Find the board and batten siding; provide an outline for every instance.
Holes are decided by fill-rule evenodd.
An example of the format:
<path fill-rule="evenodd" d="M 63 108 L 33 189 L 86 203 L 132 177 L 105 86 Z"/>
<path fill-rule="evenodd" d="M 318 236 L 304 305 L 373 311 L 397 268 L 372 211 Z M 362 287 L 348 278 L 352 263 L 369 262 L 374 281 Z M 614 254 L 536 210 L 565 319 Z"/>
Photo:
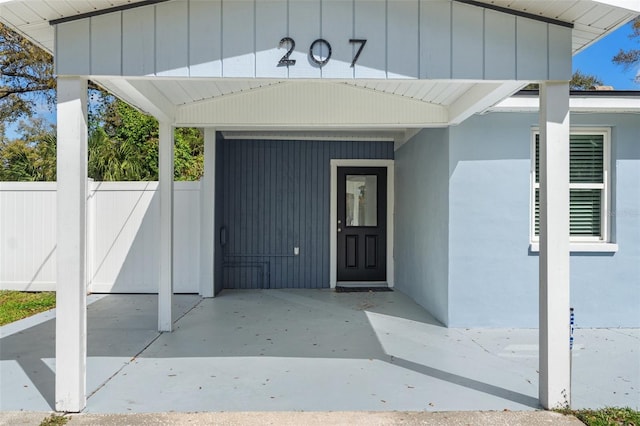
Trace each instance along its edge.
<path fill-rule="evenodd" d="M 391 79 L 395 78 L 501 80 L 569 80 L 571 73 L 571 28 L 450 0 L 312 0 L 298 1 L 276 0 L 175 0 L 56 24 L 56 73 L 60 75 L 191 77 L 232 78 Z M 332 56 L 323 68 L 309 60 L 309 50 L 312 43 L 321 37 L 331 44 Z M 278 46 L 282 37 L 291 37 L 297 43 L 289 58 L 297 61 L 290 67 L 277 65 L 290 45 Z M 367 43 L 354 67 L 350 65 L 360 45 L 349 39 L 366 39 Z M 320 42 L 317 56 L 326 55 L 328 49 Z"/>
<path fill-rule="evenodd" d="M 329 288 L 330 159 L 394 159 L 394 142 L 283 140 L 243 140 L 227 139 L 218 144 L 218 158 L 222 158 L 222 194 L 217 197 L 222 206 L 220 226 L 225 228 L 226 244 L 222 247 L 223 263 L 215 265 L 218 270 L 222 269 L 224 288 Z M 299 255 L 294 255 L 294 247 L 299 247 Z"/>

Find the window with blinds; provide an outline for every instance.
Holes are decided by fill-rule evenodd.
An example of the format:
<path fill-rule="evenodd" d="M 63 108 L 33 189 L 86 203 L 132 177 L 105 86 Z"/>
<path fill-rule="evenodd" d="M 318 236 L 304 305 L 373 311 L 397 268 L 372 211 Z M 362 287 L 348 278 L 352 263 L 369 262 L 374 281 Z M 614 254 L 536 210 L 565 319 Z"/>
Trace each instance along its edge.
<path fill-rule="evenodd" d="M 605 129 L 596 131 L 592 130 L 571 130 L 570 141 L 570 232 L 572 241 L 606 241 L 608 236 L 607 229 L 608 223 L 606 215 L 609 194 L 607 184 L 609 148 L 609 131 Z M 534 172 L 532 201 L 533 209 L 532 239 L 537 241 L 539 234 L 540 217 L 539 200 L 539 133 L 535 132 L 534 137 L 534 161 L 533 168 Z"/>

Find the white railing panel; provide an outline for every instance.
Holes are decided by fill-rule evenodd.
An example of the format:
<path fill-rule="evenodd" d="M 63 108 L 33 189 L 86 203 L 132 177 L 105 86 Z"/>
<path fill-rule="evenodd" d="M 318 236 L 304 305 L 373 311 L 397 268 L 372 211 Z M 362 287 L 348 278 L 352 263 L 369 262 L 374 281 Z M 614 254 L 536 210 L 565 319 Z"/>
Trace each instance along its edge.
<path fill-rule="evenodd" d="M 87 232 L 88 291 L 122 293 L 156 293 L 158 280 L 159 206 L 156 182 L 93 182 L 89 184 Z M 56 261 L 56 182 L 1 182 L 0 187 L 0 289 L 43 291 L 55 289 Z M 200 182 L 175 182 L 174 291 L 180 293 L 197 293 L 199 289 L 199 262 Z"/>
<path fill-rule="evenodd" d="M 36 291 L 51 289 L 55 282 L 56 212 L 55 195 L 55 183 L 0 183 L 0 281 L 2 289 L 15 289 Z"/>

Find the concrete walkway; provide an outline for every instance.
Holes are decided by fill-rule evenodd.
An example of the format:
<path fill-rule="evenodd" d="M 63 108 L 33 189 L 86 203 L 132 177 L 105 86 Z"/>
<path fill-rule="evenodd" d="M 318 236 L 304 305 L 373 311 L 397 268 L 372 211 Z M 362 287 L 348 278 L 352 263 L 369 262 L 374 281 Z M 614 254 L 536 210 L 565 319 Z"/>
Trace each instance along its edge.
<path fill-rule="evenodd" d="M 537 330 L 516 329 L 446 329 L 400 292 L 376 293 L 338 293 L 322 290 L 225 291 L 217 299 L 202 299 L 196 296 L 175 296 L 175 332 L 161 334 L 156 331 L 157 297 L 146 295 L 107 295 L 89 305 L 88 376 L 89 399 L 85 414 L 107 414 L 187 412 L 315 412 L 348 411 L 368 412 L 411 411 L 520 411 L 537 409 Z M 622 406 L 640 407 L 640 330 L 577 330 L 573 362 L 573 407 Z M 12 330 L 0 329 L 0 411 L 52 411 L 54 383 L 54 320 L 47 319 L 20 331 L 15 324 Z"/>
<path fill-rule="evenodd" d="M 544 425 L 563 426 L 583 426 L 582 422 L 573 417 L 545 411 L 511 412 L 501 412 L 247 412 L 225 413 L 173 413 L 104 415 L 92 414 L 69 415 L 68 426 L 79 426 L 174 425 L 208 425 L 241 426 L 248 425 L 307 426 L 355 426 L 359 425 L 374 426 L 400 425 L 407 426 L 454 426 L 479 425 L 502 426 L 540 426 Z M 0 413 L 0 424 L 20 426 L 36 426 L 49 414 L 41 413 Z"/>

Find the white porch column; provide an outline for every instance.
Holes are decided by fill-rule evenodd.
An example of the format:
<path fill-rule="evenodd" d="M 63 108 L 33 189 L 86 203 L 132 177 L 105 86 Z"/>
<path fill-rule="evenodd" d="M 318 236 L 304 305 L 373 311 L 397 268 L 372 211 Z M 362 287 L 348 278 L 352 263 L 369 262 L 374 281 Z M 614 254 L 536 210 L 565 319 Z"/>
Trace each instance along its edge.
<path fill-rule="evenodd" d="M 201 182 L 200 190 L 201 192 L 201 203 L 200 220 L 201 224 L 200 237 L 200 295 L 203 297 L 214 297 L 214 266 L 215 244 L 215 177 L 216 147 L 216 136 L 215 129 L 211 128 L 205 128 L 204 135 L 204 172 Z"/>
<path fill-rule="evenodd" d="M 173 127 L 165 122 L 159 122 L 159 184 L 160 206 L 160 263 L 158 297 L 158 331 L 172 331 L 173 270 L 173 214 L 174 160 L 174 140 Z"/>
<path fill-rule="evenodd" d="M 541 405 L 545 408 L 550 409 L 569 405 L 571 400 L 570 389 L 570 353 L 569 342 L 570 334 L 569 317 L 570 313 L 569 236 L 569 87 L 568 82 L 548 82 L 540 84 L 540 222 L 539 269 L 539 397 Z"/>
<path fill-rule="evenodd" d="M 87 352 L 86 311 L 86 220 L 87 190 L 87 80 L 82 78 L 71 78 L 59 77 L 57 81 L 57 256 L 56 296 L 55 407 L 58 412 L 79 412 L 86 406 L 86 356 Z"/>

